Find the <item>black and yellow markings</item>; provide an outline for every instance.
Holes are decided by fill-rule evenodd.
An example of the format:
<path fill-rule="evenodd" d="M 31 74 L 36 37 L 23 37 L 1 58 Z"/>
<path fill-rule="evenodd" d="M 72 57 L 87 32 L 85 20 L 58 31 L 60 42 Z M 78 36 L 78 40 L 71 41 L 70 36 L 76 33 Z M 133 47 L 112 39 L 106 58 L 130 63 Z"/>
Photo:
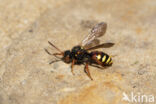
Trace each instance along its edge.
<path fill-rule="evenodd" d="M 103 53 L 99 54 L 95 57 L 98 59 L 98 60 L 105 64 L 110 65 L 112 64 L 112 60 L 111 57 Z"/>
<path fill-rule="evenodd" d="M 99 54 L 96 56 L 98 60 L 101 60 L 101 54 Z"/>
<path fill-rule="evenodd" d="M 111 58 L 111 61 L 108 63 L 111 64 L 113 63 Z"/>
<path fill-rule="evenodd" d="M 106 62 L 107 65 L 110 61 L 111 59 L 109 56 Z"/>
<path fill-rule="evenodd" d="M 75 55 L 76 56 L 78 56 L 80 54 L 79 50 Z"/>
<path fill-rule="evenodd" d="M 102 59 L 102 62 L 105 62 L 106 58 L 106 55 L 104 55 Z"/>
<path fill-rule="evenodd" d="M 104 64 L 109 65 L 110 65 L 114 62 L 112 62 L 112 58 L 108 55 L 104 53 L 98 53 L 96 56 L 97 60 L 98 60 Z"/>
<path fill-rule="evenodd" d="M 110 56 L 111 61 L 110 59 L 109 63 L 110 65 L 114 62 L 112 62 L 112 57 Z"/>

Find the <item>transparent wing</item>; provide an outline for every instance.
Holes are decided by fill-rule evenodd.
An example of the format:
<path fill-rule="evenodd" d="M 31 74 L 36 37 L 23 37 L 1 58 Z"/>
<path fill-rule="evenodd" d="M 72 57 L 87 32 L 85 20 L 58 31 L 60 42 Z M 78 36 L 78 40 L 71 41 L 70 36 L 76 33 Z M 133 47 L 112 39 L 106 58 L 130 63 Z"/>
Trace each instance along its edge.
<path fill-rule="evenodd" d="M 96 39 L 92 40 L 89 44 L 84 45 L 83 48 L 88 49 L 92 47 L 96 46 L 100 44 L 100 40 Z"/>
<path fill-rule="evenodd" d="M 110 42 L 108 43 L 98 44 L 98 45 L 88 48 L 85 49 L 88 50 L 94 50 L 100 48 L 109 48 L 115 45 L 113 44 L 115 43 Z"/>
<path fill-rule="evenodd" d="M 106 33 L 107 24 L 103 22 L 102 22 L 98 24 L 91 29 L 91 31 L 87 37 L 81 42 L 81 46 L 86 47 L 88 48 L 92 46 L 91 44 L 95 44 L 93 45 L 100 43 L 96 41 L 98 40 L 99 42 L 98 38 L 104 35 L 105 31 Z"/>

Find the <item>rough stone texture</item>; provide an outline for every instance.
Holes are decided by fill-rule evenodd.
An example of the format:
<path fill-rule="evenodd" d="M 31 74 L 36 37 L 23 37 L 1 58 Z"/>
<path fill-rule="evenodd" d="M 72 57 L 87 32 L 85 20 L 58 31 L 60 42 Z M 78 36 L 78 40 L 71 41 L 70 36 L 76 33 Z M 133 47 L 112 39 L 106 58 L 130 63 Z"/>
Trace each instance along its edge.
<path fill-rule="evenodd" d="M 156 40 L 156 18 L 156 1 L 154 0 L 98 0 L 63 0 L 59 1 L 49 0 L 13 0 L 15 1 L 7 0 L 1 0 L 0 5 L 0 51 L 0 104 L 127 104 L 130 102 L 122 101 L 123 93 L 124 92 L 130 96 L 131 92 L 134 92 L 137 96 L 139 92 L 143 96 L 143 94 L 156 96 Z M 75 76 L 72 75 L 70 69 L 70 65 L 60 61 L 51 65 L 47 64 L 52 60 L 55 60 L 55 58 L 45 53 L 44 48 L 49 49 L 52 53 L 57 51 L 48 45 L 47 41 L 51 41 L 61 49 L 63 50 L 70 49 L 75 45 L 77 45 L 88 33 L 91 27 L 102 21 L 107 22 L 108 28 L 105 36 L 101 38 L 101 42 L 114 42 L 115 44 L 112 48 L 102 49 L 98 49 L 113 56 L 114 63 L 112 67 L 107 68 L 103 70 L 90 66 L 90 71 L 94 81 L 91 81 L 84 72 L 83 65 L 74 67 Z M 141 104 L 147 103 L 145 101 Z"/>

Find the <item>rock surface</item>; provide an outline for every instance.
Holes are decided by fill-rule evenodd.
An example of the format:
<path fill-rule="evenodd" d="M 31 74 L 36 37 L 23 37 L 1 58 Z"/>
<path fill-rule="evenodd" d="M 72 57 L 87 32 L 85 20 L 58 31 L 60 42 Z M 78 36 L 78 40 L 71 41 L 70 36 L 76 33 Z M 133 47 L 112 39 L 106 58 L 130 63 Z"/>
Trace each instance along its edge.
<path fill-rule="evenodd" d="M 122 104 L 137 103 L 134 101 L 123 101 L 123 93 L 126 93 L 130 98 L 132 91 L 136 96 L 147 95 L 156 96 L 156 40 L 156 28 L 156 0 L 144 0 L 140 1 L 136 0 L 84 0 L 63 0 L 59 1 L 53 0 L 13 0 L 15 1 L 7 0 L 3 0 L 0 4 L 0 48 L 0 93 L 0 104 Z M 105 36 L 101 38 L 101 42 L 112 42 L 116 44 L 113 47 L 105 49 L 98 49 L 113 56 L 113 66 L 102 70 L 94 67 L 89 66 L 91 74 L 94 80 L 92 82 L 84 72 L 84 66 L 82 65 L 74 67 L 75 76 L 72 75 L 70 65 L 63 63 L 65 62 L 60 61 L 50 65 L 48 64 L 51 60 L 55 60 L 56 58 L 47 54 L 44 50 L 46 47 L 51 53 L 58 52 L 48 45 L 47 41 L 50 41 L 56 45 L 62 50 L 70 49 L 74 46 L 80 43 L 83 38 L 87 35 L 91 27 L 102 21 L 106 22 L 108 26 Z M 144 101 L 139 103 L 146 103 L 145 98 Z"/>

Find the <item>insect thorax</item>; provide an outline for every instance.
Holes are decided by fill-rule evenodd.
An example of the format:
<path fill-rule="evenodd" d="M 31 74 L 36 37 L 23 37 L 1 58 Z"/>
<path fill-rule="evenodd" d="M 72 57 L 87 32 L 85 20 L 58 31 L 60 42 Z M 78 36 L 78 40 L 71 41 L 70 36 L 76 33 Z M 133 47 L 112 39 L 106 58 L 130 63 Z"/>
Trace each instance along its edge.
<path fill-rule="evenodd" d="M 71 51 L 72 53 L 73 58 L 76 60 L 77 60 L 78 63 L 82 63 L 87 61 L 90 56 L 89 57 L 89 53 L 82 47 L 80 46 L 76 46 L 74 47 L 73 47 Z"/>

